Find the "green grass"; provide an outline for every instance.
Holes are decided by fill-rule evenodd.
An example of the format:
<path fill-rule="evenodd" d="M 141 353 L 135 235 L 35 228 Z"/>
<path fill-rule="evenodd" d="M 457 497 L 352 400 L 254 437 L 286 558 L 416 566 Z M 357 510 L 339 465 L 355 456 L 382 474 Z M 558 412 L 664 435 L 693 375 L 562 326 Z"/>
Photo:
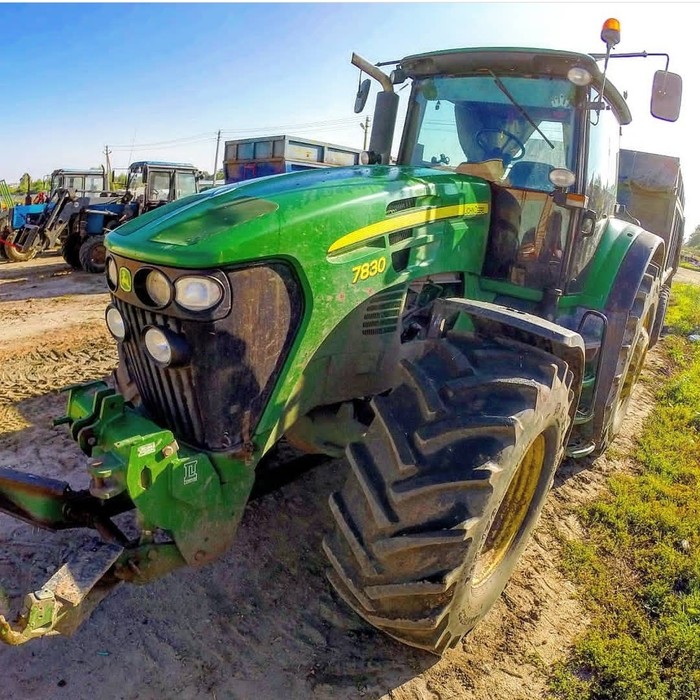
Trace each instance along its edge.
<path fill-rule="evenodd" d="M 677 334 L 665 340 L 672 374 L 668 382 L 657 391 L 657 402 L 646 424 L 636 454 L 640 473 L 611 477 L 608 495 L 585 507 L 580 515 L 586 527 L 586 541 L 564 543 L 564 569 L 577 585 L 591 623 L 586 633 L 578 640 L 569 659 L 556 667 L 551 679 L 551 689 L 555 697 L 572 700 L 700 700 L 700 343 L 691 343 L 684 336 L 700 327 L 700 287 L 674 284 L 667 322 Z"/>

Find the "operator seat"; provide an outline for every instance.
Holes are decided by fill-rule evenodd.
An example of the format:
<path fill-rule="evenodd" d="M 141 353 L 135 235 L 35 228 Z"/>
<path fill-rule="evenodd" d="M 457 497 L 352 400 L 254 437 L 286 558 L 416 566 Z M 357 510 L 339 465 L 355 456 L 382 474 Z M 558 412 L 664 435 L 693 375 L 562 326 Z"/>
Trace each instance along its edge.
<path fill-rule="evenodd" d="M 508 175 L 508 179 L 512 187 L 548 191 L 552 191 L 554 187 L 549 179 L 549 174 L 554 167 L 550 164 L 531 161 L 519 161 L 514 163 Z"/>

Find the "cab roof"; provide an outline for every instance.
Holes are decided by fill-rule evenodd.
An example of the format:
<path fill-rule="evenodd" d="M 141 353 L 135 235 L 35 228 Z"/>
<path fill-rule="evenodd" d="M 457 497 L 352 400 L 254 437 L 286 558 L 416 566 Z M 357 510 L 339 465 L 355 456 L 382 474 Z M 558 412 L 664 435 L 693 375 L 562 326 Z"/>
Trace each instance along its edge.
<path fill-rule="evenodd" d="M 543 75 L 566 77 L 569 69 L 575 66 L 587 69 L 593 78 L 593 84 L 600 88 L 603 83 L 603 76 L 595 60 L 591 55 L 557 50 L 507 47 L 486 47 L 453 49 L 413 55 L 403 58 L 399 63 L 400 68 L 411 78 L 418 79 L 434 76 L 450 76 L 473 75 L 492 71 L 501 78 L 508 75 L 532 76 Z M 604 93 L 622 125 L 631 123 L 631 115 L 625 100 L 616 88 L 606 79 Z"/>
<path fill-rule="evenodd" d="M 195 166 L 189 163 L 168 162 L 158 161 L 138 161 L 130 164 L 129 169 L 134 169 L 134 168 L 147 166 L 152 167 L 189 169 L 196 170 Z"/>

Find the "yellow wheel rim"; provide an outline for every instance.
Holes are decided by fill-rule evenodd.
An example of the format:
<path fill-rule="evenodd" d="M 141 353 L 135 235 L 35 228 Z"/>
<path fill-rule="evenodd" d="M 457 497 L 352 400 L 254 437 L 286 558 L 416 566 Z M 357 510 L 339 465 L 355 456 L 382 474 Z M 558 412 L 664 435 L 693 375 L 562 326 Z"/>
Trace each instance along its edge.
<path fill-rule="evenodd" d="M 518 465 L 478 555 L 472 581 L 474 587 L 479 586 L 486 582 L 498 567 L 515 542 L 528 513 L 538 485 L 544 462 L 546 444 L 544 435 L 540 434 L 532 443 Z"/>

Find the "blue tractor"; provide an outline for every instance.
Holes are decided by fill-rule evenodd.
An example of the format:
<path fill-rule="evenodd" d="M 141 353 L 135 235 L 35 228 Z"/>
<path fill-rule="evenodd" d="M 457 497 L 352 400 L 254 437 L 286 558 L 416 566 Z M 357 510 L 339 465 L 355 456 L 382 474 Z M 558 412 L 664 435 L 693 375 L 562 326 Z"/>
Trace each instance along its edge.
<path fill-rule="evenodd" d="M 24 251 L 16 245 L 23 228 L 28 225 L 36 225 L 51 212 L 58 200 L 55 194 L 60 190 L 69 190 L 81 197 L 91 197 L 106 193 L 107 183 L 104 168 L 96 169 L 72 169 L 63 168 L 52 171 L 50 182 L 50 194 L 47 201 L 39 203 L 17 204 L 10 201 L 7 209 L 0 214 L 0 257 L 16 262 L 32 259 L 39 250 Z"/>
<path fill-rule="evenodd" d="M 116 193 L 105 190 L 97 193 L 67 188 L 57 188 L 52 193 L 48 204 L 35 223 L 25 223 L 4 246 L 9 259 L 30 259 L 40 252 L 60 244 L 63 257 L 73 268 L 95 273 L 103 273 L 105 261 L 104 234 L 122 223 L 169 202 L 197 192 L 199 172 L 192 164 L 149 161 L 138 161 L 129 166 L 125 191 Z"/>

